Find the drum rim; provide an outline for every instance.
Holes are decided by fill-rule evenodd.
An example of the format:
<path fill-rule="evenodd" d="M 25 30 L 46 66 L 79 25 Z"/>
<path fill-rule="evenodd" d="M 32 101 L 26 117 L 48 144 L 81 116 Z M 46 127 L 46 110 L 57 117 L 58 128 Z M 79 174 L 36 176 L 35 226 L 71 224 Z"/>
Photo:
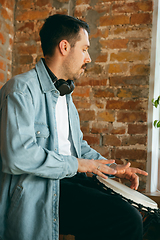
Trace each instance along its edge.
<path fill-rule="evenodd" d="M 152 209 L 158 209 L 158 207 L 157 203 L 145 195 L 137 191 L 132 189 L 125 185 L 110 178 L 105 179 L 99 176 L 97 176 L 98 181 L 105 185 L 108 189 L 109 188 L 115 192 L 119 194 L 123 197 L 132 201 L 135 203 L 142 205 L 146 208 L 148 208 L 148 207 Z M 125 190 L 129 191 L 129 194 L 125 192 L 127 191 Z M 123 191 L 122 189 L 123 186 Z"/>

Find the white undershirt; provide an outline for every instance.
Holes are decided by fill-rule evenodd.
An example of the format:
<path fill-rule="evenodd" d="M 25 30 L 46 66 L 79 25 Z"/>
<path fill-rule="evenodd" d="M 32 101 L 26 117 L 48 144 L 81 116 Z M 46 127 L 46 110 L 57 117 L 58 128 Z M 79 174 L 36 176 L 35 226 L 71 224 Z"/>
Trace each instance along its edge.
<path fill-rule="evenodd" d="M 56 106 L 56 120 L 57 124 L 58 138 L 59 149 L 59 153 L 65 155 L 71 155 L 71 143 L 69 140 L 69 126 L 68 115 L 68 111 L 66 99 L 66 98 L 65 94 L 64 96 L 59 96 Z"/>

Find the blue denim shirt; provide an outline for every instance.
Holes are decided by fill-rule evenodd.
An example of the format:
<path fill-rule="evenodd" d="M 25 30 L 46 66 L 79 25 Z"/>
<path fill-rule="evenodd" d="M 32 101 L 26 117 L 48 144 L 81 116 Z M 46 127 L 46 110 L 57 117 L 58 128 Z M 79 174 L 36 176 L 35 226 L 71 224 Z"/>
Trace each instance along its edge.
<path fill-rule="evenodd" d="M 41 59 L 32 70 L 26 73 L 18 75 L 7 82 L 0 91 L 0 146 L 0 239 L 7 240 L 59 240 L 59 180 L 66 177 L 73 177 L 77 172 L 78 164 L 76 156 L 65 156 L 59 154 L 58 143 L 58 138 L 55 113 L 55 108 L 57 100 L 59 96 L 59 92 L 55 87 L 44 65 Z M 101 155 L 91 148 L 83 138 L 80 128 L 79 116 L 73 103 L 71 95 L 66 96 L 68 108 L 70 128 L 75 150 L 78 158 L 97 159 L 104 159 Z"/>

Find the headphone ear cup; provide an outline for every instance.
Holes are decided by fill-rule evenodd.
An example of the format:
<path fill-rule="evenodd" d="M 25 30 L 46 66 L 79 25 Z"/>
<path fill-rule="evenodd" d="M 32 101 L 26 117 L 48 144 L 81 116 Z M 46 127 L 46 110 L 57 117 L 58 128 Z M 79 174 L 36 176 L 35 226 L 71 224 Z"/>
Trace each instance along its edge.
<path fill-rule="evenodd" d="M 60 79 L 55 82 L 55 86 L 59 91 L 61 96 L 63 96 L 63 95 L 71 93 L 74 89 L 75 86 L 74 85 L 73 81 L 71 80 L 66 81 L 62 79 Z"/>
<path fill-rule="evenodd" d="M 73 81 L 71 80 L 67 80 L 68 83 L 70 87 L 70 92 L 72 92 L 74 90 L 75 86 Z"/>

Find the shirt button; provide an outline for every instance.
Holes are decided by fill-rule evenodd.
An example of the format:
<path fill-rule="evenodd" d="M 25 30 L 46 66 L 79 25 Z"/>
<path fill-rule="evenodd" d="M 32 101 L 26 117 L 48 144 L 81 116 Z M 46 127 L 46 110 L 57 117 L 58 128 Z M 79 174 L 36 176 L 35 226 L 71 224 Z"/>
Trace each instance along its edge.
<path fill-rule="evenodd" d="M 37 134 L 40 134 L 40 131 L 37 131 Z"/>
<path fill-rule="evenodd" d="M 56 219 L 54 219 L 54 222 L 56 222 Z"/>
<path fill-rule="evenodd" d="M 57 194 L 54 194 L 54 196 L 57 196 Z"/>

